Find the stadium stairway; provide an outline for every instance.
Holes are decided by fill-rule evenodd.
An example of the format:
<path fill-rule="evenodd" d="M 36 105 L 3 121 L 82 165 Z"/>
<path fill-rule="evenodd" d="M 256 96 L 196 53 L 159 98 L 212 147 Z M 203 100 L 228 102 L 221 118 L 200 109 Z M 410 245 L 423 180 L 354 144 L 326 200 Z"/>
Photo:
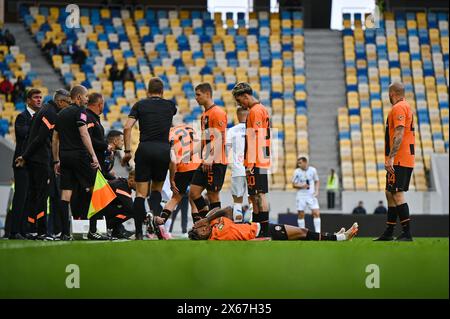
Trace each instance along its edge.
<path fill-rule="evenodd" d="M 343 59 L 342 36 L 340 32 L 325 30 L 307 30 L 305 32 L 305 58 L 307 85 L 308 107 L 308 125 L 310 148 L 310 161 L 312 166 L 316 167 L 321 181 L 319 202 L 322 208 L 326 208 L 326 181 L 330 169 L 334 168 L 340 177 L 340 173 L 338 134 L 336 118 L 339 107 L 343 106 L 346 102 L 345 79 Z M 340 209 L 340 198 L 336 195 L 336 209 Z"/>
<path fill-rule="evenodd" d="M 22 53 L 29 57 L 29 61 L 31 65 L 31 69 L 37 73 L 37 78 L 41 79 L 43 86 L 47 87 L 50 95 L 52 95 L 55 90 L 66 87 L 58 75 L 40 50 L 33 37 L 26 29 L 22 23 L 8 23 L 5 27 L 9 29 L 16 39 L 16 43 L 20 48 Z"/>

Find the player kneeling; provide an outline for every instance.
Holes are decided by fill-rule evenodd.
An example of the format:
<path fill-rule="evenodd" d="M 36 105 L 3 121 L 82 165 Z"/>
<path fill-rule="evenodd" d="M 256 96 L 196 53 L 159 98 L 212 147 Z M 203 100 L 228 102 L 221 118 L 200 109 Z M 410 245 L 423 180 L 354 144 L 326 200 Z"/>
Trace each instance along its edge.
<path fill-rule="evenodd" d="M 358 224 L 354 223 L 347 231 L 343 228 L 338 232 L 334 234 L 326 233 L 316 233 L 307 229 L 288 225 L 270 224 L 266 231 L 261 227 L 260 223 L 251 223 L 237 224 L 233 222 L 233 207 L 227 207 L 223 209 L 218 208 L 211 210 L 205 218 L 195 223 L 193 227 L 189 232 L 189 238 L 193 240 L 254 240 L 266 238 L 274 240 L 317 240 L 338 241 L 350 240 L 358 233 Z"/>

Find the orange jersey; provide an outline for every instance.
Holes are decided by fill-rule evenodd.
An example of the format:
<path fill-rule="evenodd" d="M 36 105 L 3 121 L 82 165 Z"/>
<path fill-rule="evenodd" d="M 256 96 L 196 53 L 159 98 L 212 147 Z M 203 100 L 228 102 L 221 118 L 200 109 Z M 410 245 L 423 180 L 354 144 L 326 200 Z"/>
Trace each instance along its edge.
<path fill-rule="evenodd" d="M 194 148 L 195 132 L 191 125 L 186 125 L 182 124 L 171 128 L 170 130 L 169 137 L 170 144 L 176 158 L 177 168 L 177 172 L 185 172 L 197 169 L 199 166 L 201 161 L 197 154 L 195 157 L 193 154 Z"/>
<path fill-rule="evenodd" d="M 392 148 L 395 129 L 400 126 L 404 126 L 404 133 L 401 145 L 394 159 L 394 165 L 397 165 L 405 167 L 414 167 L 415 153 L 415 142 L 414 123 L 413 114 L 408 103 L 404 99 L 394 104 L 388 115 L 386 124 L 385 151 L 386 161 Z"/>
<path fill-rule="evenodd" d="M 212 226 L 211 236 L 210 234 L 209 240 L 248 240 L 255 239 L 257 236 L 260 228 L 259 223 L 252 223 L 236 224 L 231 220 L 225 217 L 221 217 L 210 222 L 211 227 Z"/>
<path fill-rule="evenodd" d="M 252 106 L 249 110 L 246 122 L 246 127 L 247 129 L 245 143 L 245 149 L 244 166 L 249 167 L 254 166 L 260 168 L 270 168 L 271 162 L 270 158 L 271 154 L 270 118 L 266 108 L 261 104 L 259 103 Z"/>
<path fill-rule="evenodd" d="M 202 159 L 211 162 L 211 155 L 213 158 L 212 163 L 227 164 L 227 160 L 225 151 L 226 139 L 227 115 L 225 111 L 218 106 L 214 105 L 202 114 L 201 118 L 202 140 Z"/>

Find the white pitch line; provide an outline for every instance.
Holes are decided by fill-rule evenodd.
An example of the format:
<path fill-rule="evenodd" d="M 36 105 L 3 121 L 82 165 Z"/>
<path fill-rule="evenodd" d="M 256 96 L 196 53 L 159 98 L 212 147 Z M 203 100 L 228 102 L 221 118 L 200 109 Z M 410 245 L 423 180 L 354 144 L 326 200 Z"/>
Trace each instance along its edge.
<path fill-rule="evenodd" d="M 70 245 L 79 243 L 86 244 L 103 244 L 114 243 L 129 242 L 129 240 L 120 240 L 115 241 L 84 241 L 86 242 L 80 241 L 64 241 L 52 242 L 30 243 L 17 243 L 17 242 L 6 245 L 0 244 L 0 251 L 3 250 L 17 249 L 32 248 L 41 248 L 57 246 Z"/>

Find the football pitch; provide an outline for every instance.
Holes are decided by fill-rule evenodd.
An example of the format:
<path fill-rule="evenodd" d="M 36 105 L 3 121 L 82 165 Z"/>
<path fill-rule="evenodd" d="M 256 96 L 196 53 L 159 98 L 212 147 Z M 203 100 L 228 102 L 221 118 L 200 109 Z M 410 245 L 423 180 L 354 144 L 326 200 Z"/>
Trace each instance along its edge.
<path fill-rule="evenodd" d="M 416 238 L 414 242 L 373 242 L 368 238 L 357 238 L 350 242 L 262 241 L 240 242 L 217 242 L 180 240 L 162 241 L 155 240 L 110 242 L 52 242 L 0 241 L 0 298 L 205 298 L 275 298 L 449 298 L 449 238 Z M 67 288 L 66 283 L 74 275 L 73 266 L 79 270 L 79 288 Z"/>

